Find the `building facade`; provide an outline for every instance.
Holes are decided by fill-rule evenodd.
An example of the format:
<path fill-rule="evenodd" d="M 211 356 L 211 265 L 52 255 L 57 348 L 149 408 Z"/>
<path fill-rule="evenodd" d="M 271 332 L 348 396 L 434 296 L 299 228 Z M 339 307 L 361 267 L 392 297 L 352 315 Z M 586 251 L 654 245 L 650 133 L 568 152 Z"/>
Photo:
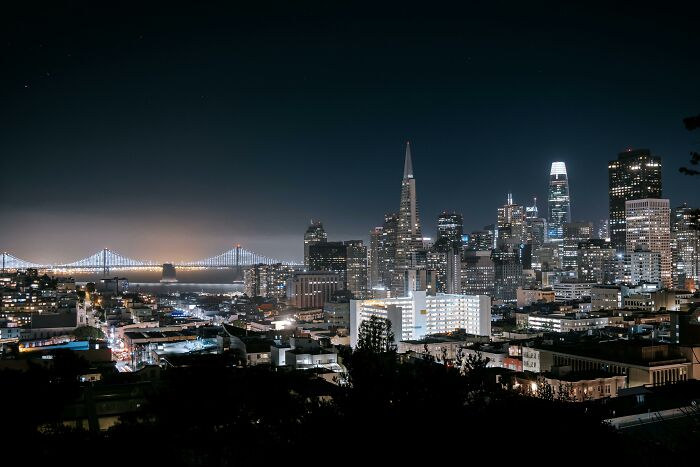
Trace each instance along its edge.
<path fill-rule="evenodd" d="M 302 273 L 296 273 L 287 281 L 287 294 L 288 304 L 300 308 L 323 307 L 324 303 L 331 298 L 334 292 L 343 288 L 342 280 L 338 274 L 330 272 L 306 272 Z"/>
<path fill-rule="evenodd" d="M 674 249 L 674 258 L 676 277 L 674 280 L 674 286 L 678 288 L 685 289 L 697 290 L 700 285 L 700 210 L 689 207 L 686 203 L 673 209 L 672 218 L 672 237 Z"/>
<path fill-rule="evenodd" d="M 286 297 L 286 288 L 288 280 L 294 272 L 293 267 L 279 263 L 270 265 L 264 264 L 260 264 L 254 265 L 244 271 L 244 282 L 246 294 L 250 296 L 260 296 L 268 298 L 276 298 L 280 299 Z"/>
<path fill-rule="evenodd" d="M 608 163 L 609 184 L 609 233 L 611 242 L 617 253 L 625 254 L 626 249 L 626 201 L 633 200 L 662 197 L 661 159 L 652 155 L 648 149 L 632 150 L 630 149 L 619 154 L 618 159 Z"/>
<path fill-rule="evenodd" d="M 577 251 L 578 261 L 577 267 L 579 280 L 590 282 L 594 282 L 602 284 L 613 283 L 615 279 L 616 272 L 615 251 L 611 244 L 605 240 L 599 239 L 592 239 L 578 243 Z"/>
<path fill-rule="evenodd" d="M 662 282 L 661 265 L 661 253 L 650 251 L 645 245 L 641 245 L 627 256 L 627 269 L 629 276 L 629 281 L 632 285 L 651 284 L 661 287 Z"/>
<path fill-rule="evenodd" d="M 626 225 L 626 250 L 629 255 L 641 246 L 652 252 L 659 253 L 661 262 L 661 282 L 663 287 L 672 288 L 672 261 L 670 227 L 670 208 L 668 199 L 650 199 L 626 200 L 626 215 L 625 219 Z"/>
<path fill-rule="evenodd" d="M 483 250 L 475 251 L 469 250 L 465 252 L 461 265 L 461 293 L 468 295 L 483 295 L 494 296 L 495 290 L 495 268 L 493 259 L 491 257 L 491 250 Z"/>
<path fill-rule="evenodd" d="M 325 243 L 327 240 L 327 235 L 325 231 L 321 222 L 312 220 L 304 235 L 304 265 L 308 270 L 309 264 L 309 246 L 319 243 Z"/>
<path fill-rule="evenodd" d="M 397 237 L 395 259 L 395 275 L 396 281 L 392 280 L 391 289 L 391 295 L 399 297 L 405 295 L 403 278 L 405 270 L 419 266 L 420 258 L 420 253 L 423 249 L 423 240 L 417 203 L 416 184 L 413 171 L 411 149 L 408 141 L 406 147 L 404 170 L 401 188 L 400 205 L 397 222 Z"/>
<path fill-rule="evenodd" d="M 364 299 L 369 297 L 368 292 L 368 278 L 367 249 L 361 240 L 350 240 L 344 242 L 346 249 L 346 289 L 351 292 L 353 296 L 358 299 Z"/>
<path fill-rule="evenodd" d="M 452 249 L 461 250 L 462 246 L 463 224 L 463 218 L 461 214 L 444 212 L 438 216 L 437 223 L 437 235 L 435 245 L 439 250 L 445 251 Z"/>
<path fill-rule="evenodd" d="M 549 213 L 548 226 L 548 237 L 550 242 L 561 242 L 563 239 L 563 224 L 571 222 L 571 212 L 569 186 L 566 166 L 564 162 L 553 162 L 550 171 L 550 178 L 548 196 Z"/>
<path fill-rule="evenodd" d="M 365 300 L 352 300 L 350 307 L 350 322 L 351 346 L 356 347 L 361 323 L 374 315 L 391 321 L 392 327 L 396 342 L 421 339 L 427 335 L 451 332 L 463 328 L 467 333 L 482 336 L 491 336 L 491 298 L 486 296 L 474 296 L 451 294 L 438 294 L 431 296 L 422 291 L 416 291 L 405 297 Z"/>
<path fill-rule="evenodd" d="M 578 251 L 579 243 L 590 240 L 593 236 L 593 225 L 589 222 L 569 222 L 562 225 L 563 237 L 561 253 L 561 262 L 563 270 L 574 270 L 578 269 Z"/>

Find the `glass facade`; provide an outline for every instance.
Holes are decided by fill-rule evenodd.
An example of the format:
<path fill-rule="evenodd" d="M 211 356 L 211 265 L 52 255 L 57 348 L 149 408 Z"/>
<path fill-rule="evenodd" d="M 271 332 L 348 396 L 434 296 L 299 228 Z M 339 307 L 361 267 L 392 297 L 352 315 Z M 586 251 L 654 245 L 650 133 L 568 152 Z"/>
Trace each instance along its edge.
<path fill-rule="evenodd" d="M 570 197 L 568 179 L 565 162 L 553 162 L 550 171 L 549 196 L 548 200 L 549 204 L 549 218 L 548 233 L 549 241 L 556 242 L 563 240 L 563 224 L 571 221 Z"/>

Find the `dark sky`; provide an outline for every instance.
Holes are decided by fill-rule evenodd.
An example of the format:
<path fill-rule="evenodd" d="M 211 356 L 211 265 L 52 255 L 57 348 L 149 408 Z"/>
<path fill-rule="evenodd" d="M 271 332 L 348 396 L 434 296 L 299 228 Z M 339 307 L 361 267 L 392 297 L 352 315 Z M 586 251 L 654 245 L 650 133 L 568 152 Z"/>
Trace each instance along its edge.
<path fill-rule="evenodd" d="M 420 211 L 426 235 L 434 235 L 435 218 L 443 209 L 462 211 L 467 230 L 492 223 L 509 190 L 521 204 L 538 195 L 541 212 L 546 212 L 546 188 L 551 161 L 567 162 L 575 220 L 596 220 L 607 216 L 607 162 L 626 147 L 649 148 L 664 159 L 664 194 L 674 204 L 700 205 L 699 181 L 677 173 L 700 137 L 683 129 L 682 117 L 700 113 L 700 47 L 697 6 L 663 4 L 665 10 L 615 5 L 573 7 L 558 3 L 517 2 L 457 7 L 437 2 L 399 3 L 378 9 L 376 3 L 340 2 L 258 2 L 243 9 L 233 1 L 218 6 L 171 2 L 83 2 L 31 4 L 0 16 L 0 152 L 3 164 L 0 204 L 0 248 L 32 260 L 72 260 L 106 246 L 133 257 L 176 260 L 217 254 L 238 242 L 255 251 L 282 258 L 302 257 L 302 235 L 310 218 L 322 220 L 331 239 L 366 238 L 369 228 L 381 224 L 385 212 L 398 209 L 405 140 L 412 141 Z"/>

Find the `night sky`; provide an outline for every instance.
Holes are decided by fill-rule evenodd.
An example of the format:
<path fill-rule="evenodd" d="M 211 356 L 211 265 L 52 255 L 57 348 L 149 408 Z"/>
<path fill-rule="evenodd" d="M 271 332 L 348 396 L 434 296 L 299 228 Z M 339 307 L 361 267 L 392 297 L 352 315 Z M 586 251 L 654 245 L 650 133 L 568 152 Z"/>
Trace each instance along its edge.
<path fill-rule="evenodd" d="M 664 161 L 664 196 L 677 204 L 700 205 L 700 180 L 677 173 L 700 144 L 700 135 L 684 130 L 682 118 L 700 113 L 699 1 L 665 10 L 607 4 L 598 8 L 529 2 L 499 3 L 499 8 L 473 4 L 460 10 L 440 2 L 399 3 L 379 9 L 371 2 L 286 2 L 286 6 L 264 2 L 243 8 L 232 2 L 216 6 L 171 2 L 109 2 L 110 8 L 91 5 L 104 2 L 54 2 L 45 7 L 33 1 L 25 10 L 4 10 L 0 20 L 0 151 L 3 163 L 0 203 L 0 248 L 35 261 L 74 260 L 106 246 L 130 256 L 168 261 L 215 255 L 239 242 L 249 249 L 278 258 L 302 258 L 302 235 L 310 219 L 322 219 L 331 240 L 366 238 L 369 229 L 382 223 L 384 213 L 398 209 L 405 140 L 412 141 L 420 213 L 426 235 L 434 236 L 435 218 L 444 209 L 464 213 L 466 230 L 492 223 L 509 190 L 524 205 L 536 194 L 544 214 L 550 162 L 567 162 L 574 220 L 596 220 L 607 217 L 607 162 L 627 147 L 649 148 Z"/>

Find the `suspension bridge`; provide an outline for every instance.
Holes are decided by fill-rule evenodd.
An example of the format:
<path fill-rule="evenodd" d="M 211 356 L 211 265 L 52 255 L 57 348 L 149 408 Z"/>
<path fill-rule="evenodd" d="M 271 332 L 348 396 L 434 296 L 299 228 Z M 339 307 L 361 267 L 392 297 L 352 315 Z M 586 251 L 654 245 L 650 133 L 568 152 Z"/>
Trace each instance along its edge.
<path fill-rule="evenodd" d="M 2 252 L 2 270 L 20 270 L 32 268 L 36 269 L 57 271 L 64 270 L 91 271 L 103 271 L 105 274 L 112 270 L 132 270 L 160 268 L 163 263 L 155 261 L 130 258 L 106 248 L 87 257 L 69 263 L 44 264 L 28 261 L 6 252 Z M 207 269 L 219 269 L 232 268 L 239 269 L 259 264 L 280 264 L 295 266 L 297 262 L 275 259 L 244 249 L 239 244 L 235 247 L 218 255 L 207 258 L 192 261 L 174 262 L 166 262 L 178 268 Z"/>

